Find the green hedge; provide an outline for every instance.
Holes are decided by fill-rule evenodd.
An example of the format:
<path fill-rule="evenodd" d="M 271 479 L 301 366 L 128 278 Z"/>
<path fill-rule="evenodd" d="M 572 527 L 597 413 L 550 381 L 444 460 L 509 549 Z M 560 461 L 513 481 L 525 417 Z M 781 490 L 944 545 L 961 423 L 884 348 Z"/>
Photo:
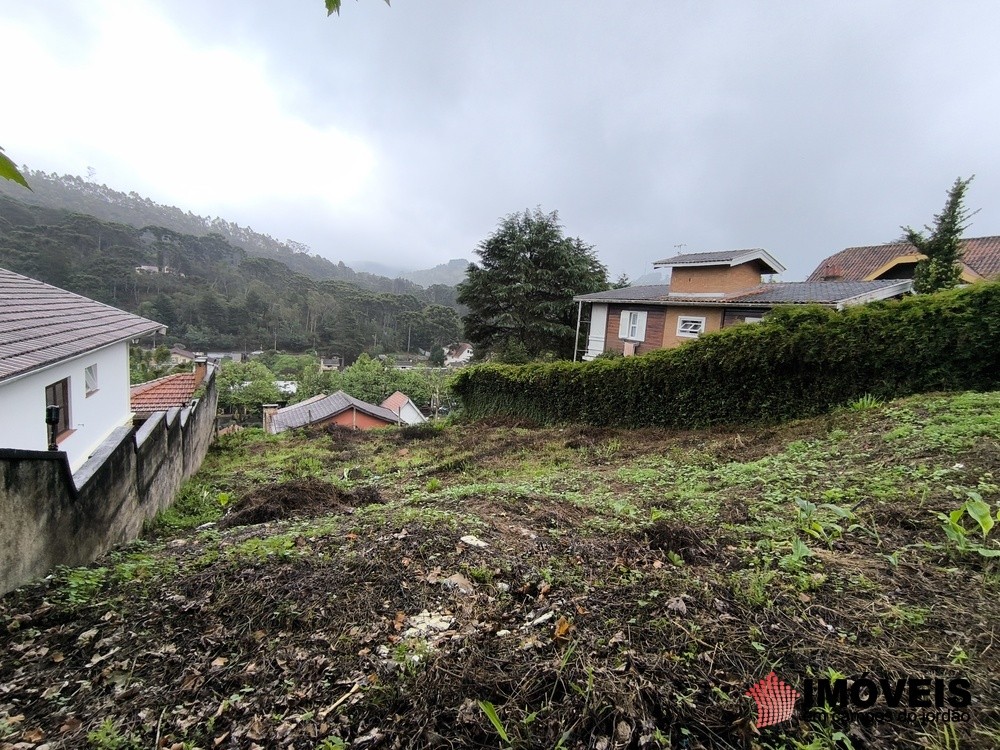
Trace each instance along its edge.
<path fill-rule="evenodd" d="M 580 363 L 563 362 L 517 366 L 486 365 L 469 368 L 457 375 L 453 384 L 471 418 L 510 416 L 546 423 L 578 422 L 602 425 L 690 427 L 723 424 L 765 423 L 818 414 L 868 393 L 885 399 L 916 393 L 940 390 L 986 390 L 1000 388 L 1000 283 L 979 283 L 963 289 L 853 307 L 841 312 L 817 306 L 777 309 L 761 324 L 735 326 L 678 347 L 635 357 Z"/>

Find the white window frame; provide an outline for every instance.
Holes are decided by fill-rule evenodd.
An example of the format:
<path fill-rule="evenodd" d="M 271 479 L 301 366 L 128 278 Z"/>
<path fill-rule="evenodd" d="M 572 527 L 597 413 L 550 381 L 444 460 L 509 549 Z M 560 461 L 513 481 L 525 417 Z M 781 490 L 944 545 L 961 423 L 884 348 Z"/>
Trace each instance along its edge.
<path fill-rule="evenodd" d="M 628 321 L 626 327 L 626 339 L 633 341 L 637 340 L 639 325 L 639 311 L 628 311 Z"/>
<path fill-rule="evenodd" d="M 647 312 L 640 310 L 622 310 L 619 322 L 619 338 L 623 340 L 630 341 L 636 343 L 642 343 L 645 339 L 647 316 Z"/>
<path fill-rule="evenodd" d="M 751 316 L 749 317 L 745 317 L 743 322 L 749 324 L 754 324 L 762 322 L 763 318 L 761 317 L 755 317 Z"/>
<path fill-rule="evenodd" d="M 706 322 L 706 317 L 683 316 L 679 316 L 678 319 L 676 336 L 684 338 L 696 338 L 705 332 Z M 693 330 L 696 326 L 698 330 Z"/>
<path fill-rule="evenodd" d="M 85 388 L 85 397 L 89 397 L 99 391 L 98 368 L 96 363 L 86 367 L 84 372 Z"/>

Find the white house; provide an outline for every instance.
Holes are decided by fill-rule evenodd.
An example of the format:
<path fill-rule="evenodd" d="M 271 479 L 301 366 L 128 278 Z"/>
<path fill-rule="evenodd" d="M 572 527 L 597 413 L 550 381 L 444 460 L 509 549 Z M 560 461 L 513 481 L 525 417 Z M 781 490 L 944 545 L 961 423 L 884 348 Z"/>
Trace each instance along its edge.
<path fill-rule="evenodd" d="M 445 362 L 446 366 L 458 366 L 466 364 L 471 360 L 474 354 L 472 345 L 468 343 L 462 342 L 450 346 L 446 351 L 446 357 Z"/>
<path fill-rule="evenodd" d="M 397 391 L 382 402 L 381 406 L 397 415 L 400 421 L 405 424 L 410 425 L 420 424 L 427 421 L 426 417 L 421 413 L 419 409 L 407 395 L 399 391 Z"/>
<path fill-rule="evenodd" d="M 60 406 L 54 433 L 58 451 L 65 451 L 74 473 L 115 429 L 131 423 L 128 341 L 165 329 L 163 325 L 15 273 L 0 268 L 0 448 L 46 451 L 49 446 L 49 427 L 46 423 L 47 406 Z"/>

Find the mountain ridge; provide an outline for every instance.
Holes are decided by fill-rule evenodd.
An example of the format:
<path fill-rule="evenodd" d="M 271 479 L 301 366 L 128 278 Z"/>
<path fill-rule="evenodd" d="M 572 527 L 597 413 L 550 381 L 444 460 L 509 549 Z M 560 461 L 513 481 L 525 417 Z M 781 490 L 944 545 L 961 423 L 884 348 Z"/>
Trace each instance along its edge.
<path fill-rule="evenodd" d="M 350 282 L 372 291 L 395 293 L 413 293 L 438 281 L 423 285 L 402 274 L 395 278 L 353 269 L 342 261 L 335 262 L 312 251 L 308 245 L 291 240 L 280 241 L 268 235 L 218 217 L 204 217 L 176 207 L 157 203 L 134 192 L 125 193 L 80 177 L 33 170 L 26 167 L 22 169 L 32 189 L 28 191 L 13 183 L 0 180 L 0 193 L 25 204 L 47 209 L 61 209 L 141 229 L 147 226 L 154 226 L 193 236 L 221 235 L 232 245 L 243 249 L 249 255 L 281 262 L 293 271 L 317 281 L 337 280 Z M 411 273 L 430 273 L 433 268 Z"/>

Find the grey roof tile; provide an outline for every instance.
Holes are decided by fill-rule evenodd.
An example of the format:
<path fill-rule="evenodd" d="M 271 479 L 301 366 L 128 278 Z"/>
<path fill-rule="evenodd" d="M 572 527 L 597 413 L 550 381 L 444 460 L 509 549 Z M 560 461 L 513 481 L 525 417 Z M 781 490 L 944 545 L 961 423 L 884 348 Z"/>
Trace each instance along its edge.
<path fill-rule="evenodd" d="M 762 284 L 750 290 L 728 296 L 723 300 L 727 303 L 740 303 L 809 304 L 813 303 L 826 304 L 836 304 L 852 298 L 877 292 L 893 286 L 902 284 L 905 280 L 892 280 L 840 282 L 783 282 Z"/>
<path fill-rule="evenodd" d="M 760 248 L 680 254 L 654 262 L 654 265 L 680 265 L 696 263 L 730 263 L 740 257 L 761 252 Z"/>
<path fill-rule="evenodd" d="M 694 304 L 708 306 L 750 304 L 837 304 L 862 295 L 875 294 L 889 287 L 904 284 L 906 280 L 891 280 L 840 282 L 778 282 L 761 284 L 750 289 L 724 296 L 708 297 L 669 295 L 669 285 L 655 285 L 640 287 L 630 287 L 574 297 L 574 301 L 668 305 L 672 304 L 687 305 Z"/>
<path fill-rule="evenodd" d="M 628 287 L 575 296 L 573 301 L 619 301 L 628 302 L 648 300 L 659 300 L 666 297 L 669 292 L 669 285 L 660 285 Z"/>
<path fill-rule="evenodd" d="M 277 410 L 271 419 L 272 431 L 277 432 L 321 422 L 353 407 L 362 412 L 394 424 L 399 422 L 398 415 L 385 408 L 359 400 L 341 390 L 325 397 L 315 397 L 306 401 Z"/>
<path fill-rule="evenodd" d="M 146 335 L 163 328 L 161 324 L 7 270 L 0 268 L 0 380 L 20 375 L 110 344 Z"/>

